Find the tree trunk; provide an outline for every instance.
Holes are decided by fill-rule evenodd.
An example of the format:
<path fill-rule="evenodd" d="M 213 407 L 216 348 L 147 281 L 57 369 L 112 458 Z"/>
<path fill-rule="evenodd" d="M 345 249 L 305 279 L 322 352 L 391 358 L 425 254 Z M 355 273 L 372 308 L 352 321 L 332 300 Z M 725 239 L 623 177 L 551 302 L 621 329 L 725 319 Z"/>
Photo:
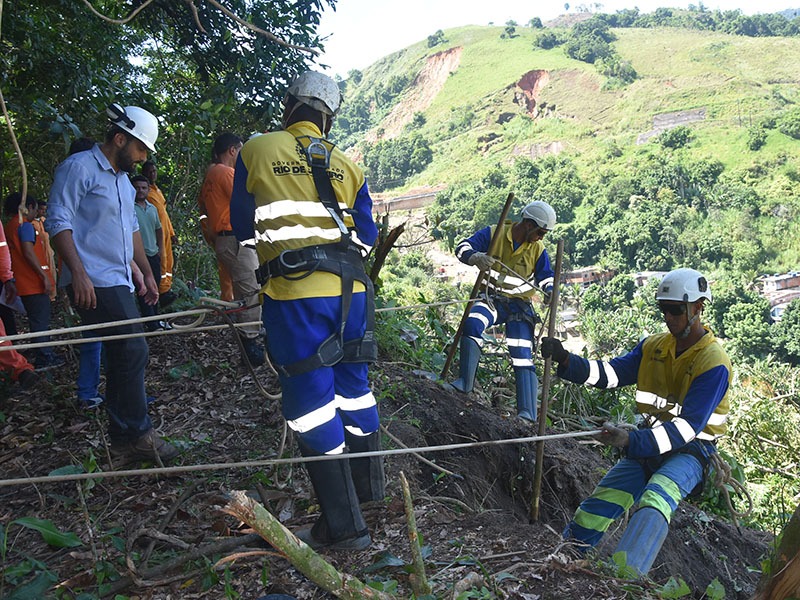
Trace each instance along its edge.
<path fill-rule="evenodd" d="M 770 562 L 769 570 L 764 573 L 757 592 L 753 600 L 787 600 L 793 598 L 800 598 L 800 505 L 798 505 L 792 517 L 783 530 L 780 543 L 774 556 Z"/>

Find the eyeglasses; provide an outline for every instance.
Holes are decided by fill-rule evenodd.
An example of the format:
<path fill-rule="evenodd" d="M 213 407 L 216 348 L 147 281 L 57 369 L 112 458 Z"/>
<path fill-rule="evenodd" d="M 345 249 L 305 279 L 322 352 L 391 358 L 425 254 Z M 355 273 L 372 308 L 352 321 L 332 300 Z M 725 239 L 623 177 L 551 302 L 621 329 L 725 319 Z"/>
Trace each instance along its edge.
<path fill-rule="evenodd" d="M 685 303 L 671 304 L 663 301 L 658 303 L 659 311 L 663 314 L 669 314 L 673 316 L 679 316 L 687 312 L 687 307 Z"/>

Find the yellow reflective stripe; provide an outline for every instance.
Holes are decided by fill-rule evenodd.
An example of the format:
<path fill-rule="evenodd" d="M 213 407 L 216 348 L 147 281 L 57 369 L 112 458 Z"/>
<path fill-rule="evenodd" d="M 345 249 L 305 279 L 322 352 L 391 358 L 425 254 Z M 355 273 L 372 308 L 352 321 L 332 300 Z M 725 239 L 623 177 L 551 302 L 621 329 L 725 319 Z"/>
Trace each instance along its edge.
<path fill-rule="evenodd" d="M 676 427 L 683 440 L 687 443 L 693 440 L 696 436 L 695 432 L 692 426 L 685 419 L 679 418 L 675 418 L 672 422 Z"/>
<path fill-rule="evenodd" d="M 589 513 L 579 508 L 572 519 L 580 526 L 590 530 L 604 532 L 608 529 L 613 522 L 612 519 Z"/>
<path fill-rule="evenodd" d="M 287 420 L 287 423 L 291 429 L 300 433 L 305 433 L 328 422 L 336 416 L 337 401 L 334 399 L 323 406 L 294 420 Z"/>
<path fill-rule="evenodd" d="M 347 398 L 339 395 L 335 395 L 335 401 L 339 409 L 346 411 L 353 411 L 360 410 L 376 406 L 376 401 L 372 392 L 369 392 L 361 397 L 353 398 Z"/>
<path fill-rule="evenodd" d="M 264 242 L 268 243 L 283 242 L 290 240 L 306 240 L 312 238 L 318 238 L 333 241 L 338 241 L 341 237 L 341 231 L 336 227 L 328 228 L 314 227 L 310 227 L 303 225 L 295 225 L 271 230 L 266 230 L 263 232 L 256 232 L 256 242 Z"/>
<path fill-rule="evenodd" d="M 668 433 L 663 425 L 659 425 L 651 430 L 659 450 L 660 455 L 666 453 L 672 450 L 672 445 L 669 439 Z"/>
<path fill-rule="evenodd" d="M 293 217 L 297 216 L 311 218 L 330 217 L 330 214 L 325 206 L 321 202 L 313 201 L 300 201 L 287 199 L 274 201 L 268 204 L 257 207 L 255 211 L 255 223 L 287 217 Z M 342 211 L 348 210 L 348 206 L 340 202 L 339 206 Z"/>

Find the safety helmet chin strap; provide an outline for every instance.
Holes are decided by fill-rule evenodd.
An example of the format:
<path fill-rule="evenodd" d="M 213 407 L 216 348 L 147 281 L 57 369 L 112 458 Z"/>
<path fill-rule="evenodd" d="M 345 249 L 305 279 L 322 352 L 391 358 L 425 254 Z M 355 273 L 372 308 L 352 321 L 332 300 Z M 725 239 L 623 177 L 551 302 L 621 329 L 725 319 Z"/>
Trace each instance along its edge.
<path fill-rule="evenodd" d="M 692 316 L 688 320 L 687 325 L 684 329 L 678 336 L 680 339 L 684 339 L 689 336 L 694 323 L 699 319 L 700 313 L 703 311 L 699 310 Z M 687 316 L 689 315 L 693 304 L 687 300 L 686 303 Z"/>

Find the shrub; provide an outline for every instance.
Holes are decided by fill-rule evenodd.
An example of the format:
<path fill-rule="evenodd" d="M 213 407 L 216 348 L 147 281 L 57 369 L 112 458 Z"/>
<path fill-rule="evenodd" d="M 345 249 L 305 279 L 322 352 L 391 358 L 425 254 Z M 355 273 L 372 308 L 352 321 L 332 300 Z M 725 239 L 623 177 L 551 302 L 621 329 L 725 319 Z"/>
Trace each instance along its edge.
<path fill-rule="evenodd" d="M 690 143 L 694 136 L 690 128 L 686 126 L 679 126 L 663 132 L 656 139 L 661 146 L 665 148 L 676 149 L 684 147 Z"/>
<path fill-rule="evenodd" d="M 748 127 L 747 140 L 747 146 L 750 151 L 758 151 L 766 142 L 767 134 L 764 128 L 759 126 Z"/>
<path fill-rule="evenodd" d="M 546 50 L 551 49 L 558 45 L 559 45 L 560 41 L 556 34 L 551 31 L 546 31 L 538 34 L 534 42 L 534 47 L 538 47 Z"/>
<path fill-rule="evenodd" d="M 782 115 L 778 121 L 778 130 L 786 135 L 795 139 L 800 139 L 800 109 L 794 109 Z"/>

